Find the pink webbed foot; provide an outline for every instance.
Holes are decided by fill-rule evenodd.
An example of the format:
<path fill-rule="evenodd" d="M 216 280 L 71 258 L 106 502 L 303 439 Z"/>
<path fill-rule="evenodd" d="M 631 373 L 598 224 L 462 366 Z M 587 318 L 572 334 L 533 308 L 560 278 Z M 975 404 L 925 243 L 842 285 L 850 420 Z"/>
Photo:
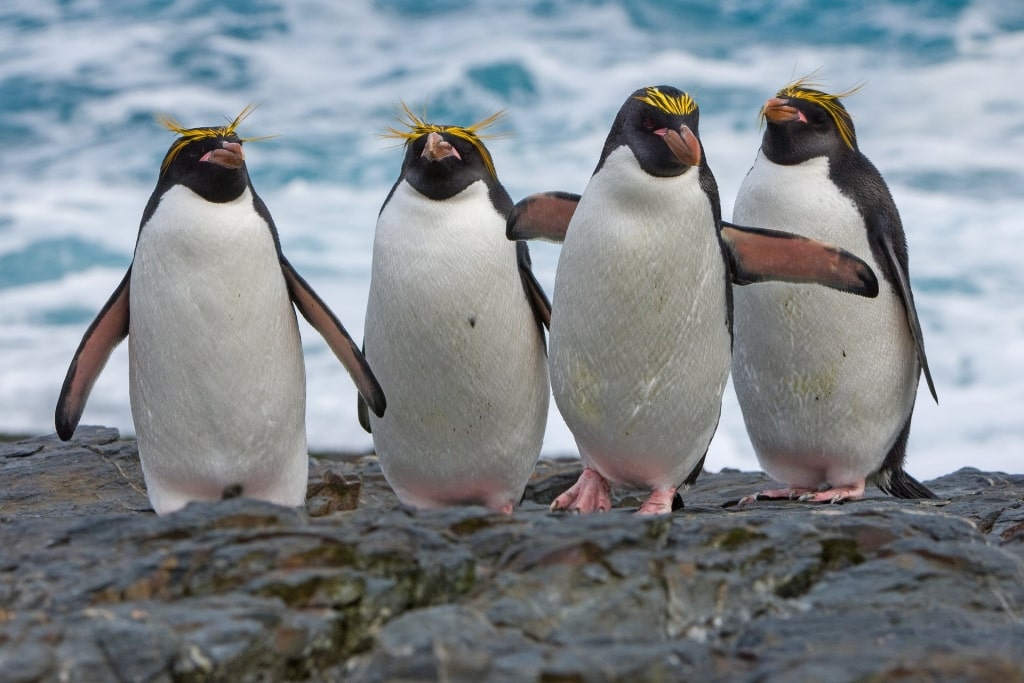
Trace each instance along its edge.
<path fill-rule="evenodd" d="M 793 500 L 802 499 L 805 495 L 816 493 L 813 489 L 801 488 L 792 488 L 778 489 L 761 491 L 751 495 L 746 496 L 739 500 L 737 504 L 741 507 L 748 504 L 764 500 Z"/>
<path fill-rule="evenodd" d="M 610 485 L 597 471 L 591 468 L 585 468 L 576 483 L 553 501 L 550 507 L 551 510 L 565 510 L 580 513 L 603 512 L 611 510 Z"/>
<path fill-rule="evenodd" d="M 492 508 L 494 511 L 504 515 L 510 515 L 513 513 L 515 505 L 511 500 L 499 506 Z"/>
<path fill-rule="evenodd" d="M 635 514 L 640 515 L 652 515 L 671 514 L 673 509 L 673 502 L 676 491 L 676 487 L 653 491 L 644 503 L 640 507 Z"/>
<path fill-rule="evenodd" d="M 803 502 L 811 502 L 835 504 L 844 501 L 855 501 L 863 498 L 865 491 L 865 480 L 862 479 L 852 484 L 835 487 L 815 492 L 808 492 L 800 496 L 799 500 Z"/>
<path fill-rule="evenodd" d="M 796 500 L 802 502 L 825 503 L 836 504 L 847 500 L 851 501 L 860 500 L 865 492 L 865 479 L 852 484 L 815 490 L 810 488 L 796 487 L 763 491 L 743 498 L 737 503 L 741 507 L 748 504 L 762 500 Z"/>

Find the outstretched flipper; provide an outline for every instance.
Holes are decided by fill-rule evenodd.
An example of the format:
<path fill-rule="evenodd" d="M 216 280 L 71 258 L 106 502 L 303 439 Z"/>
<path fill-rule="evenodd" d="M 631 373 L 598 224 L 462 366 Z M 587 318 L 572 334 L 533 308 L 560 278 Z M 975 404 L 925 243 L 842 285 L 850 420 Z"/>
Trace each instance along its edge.
<path fill-rule="evenodd" d="M 131 271 L 130 266 L 125 275 L 84 335 L 70 365 L 60 393 L 55 412 L 55 425 L 58 436 L 65 441 L 71 438 L 79 422 L 92 387 L 116 346 L 127 337 L 129 330 L 129 290 Z"/>
<path fill-rule="evenodd" d="M 837 246 L 788 232 L 740 226 L 723 221 L 721 235 L 730 261 L 733 283 L 740 285 L 776 280 L 798 283 L 815 283 L 834 289 L 870 298 L 878 296 L 878 279 L 868 264 L 850 252 Z"/>
<path fill-rule="evenodd" d="M 383 416 L 387 404 L 383 391 L 362 354 L 340 322 L 333 313 L 282 255 L 280 262 L 291 299 L 304 318 L 321 334 L 329 346 L 348 371 L 360 395 L 377 417 Z"/>
<path fill-rule="evenodd" d="M 511 240 L 542 239 L 558 243 L 563 242 L 571 219 L 580 199 L 580 195 L 555 191 L 530 195 L 516 204 L 510 213 L 507 222 L 506 235 Z"/>

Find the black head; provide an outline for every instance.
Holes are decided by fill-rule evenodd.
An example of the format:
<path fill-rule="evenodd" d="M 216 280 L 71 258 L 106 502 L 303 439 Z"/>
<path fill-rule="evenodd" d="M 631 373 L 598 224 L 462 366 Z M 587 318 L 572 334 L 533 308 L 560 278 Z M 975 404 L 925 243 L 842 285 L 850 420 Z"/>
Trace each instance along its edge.
<path fill-rule="evenodd" d="M 645 173 L 659 177 L 671 177 L 681 175 L 691 168 L 703 165 L 703 151 L 698 135 L 699 110 L 695 102 L 688 94 L 670 86 L 645 87 L 633 93 L 620 108 L 605 144 L 596 173 L 613 150 L 623 145 L 629 146 Z"/>
<path fill-rule="evenodd" d="M 762 149 L 766 157 L 775 163 L 786 165 L 798 164 L 816 157 L 826 157 L 833 161 L 839 161 L 845 156 L 858 151 L 855 131 L 852 119 L 840 99 L 855 92 L 856 88 L 835 96 L 809 86 L 806 79 L 801 79 L 779 91 L 775 97 L 768 100 L 763 107 L 761 112 L 767 124 L 762 143 Z"/>
<path fill-rule="evenodd" d="M 499 112 L 469 127 L 445 126 L 428 123 L 403 104 L 404 124 L 408 127 L 408 131 L 389 128 L 386 136 L 405 139 L 406 147 L 399 183 L 403 179 L 424 196 L 436 200 L 446 200 L 461 192 L 475 182 L 482 180 L 488 187 L 492 195 L 505 193 L 498 181 L 492 159 L 479 132 L 494 123 L 501 116 Z"/>
<path fill-rule="evenodd" d="M 245 140 L 236 134 L 237 126 L 255 107 L 249 106 L 226 126 L 185 129 L 171 119 L 164 117 L 160 119 L 167 128 L 179 135 L 166 154 L 162 164 L 156 195 L 172 186 L 183 185 L 210 202 L 221 203 L 237 199 L 248 186 L 250 181 L 245 164 L 242 146 Z"/>

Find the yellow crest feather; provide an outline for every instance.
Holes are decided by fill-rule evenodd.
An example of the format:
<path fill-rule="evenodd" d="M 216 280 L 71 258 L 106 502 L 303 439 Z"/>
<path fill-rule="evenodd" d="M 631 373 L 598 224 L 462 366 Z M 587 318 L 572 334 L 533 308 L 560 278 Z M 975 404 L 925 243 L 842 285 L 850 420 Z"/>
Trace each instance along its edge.
<path fill-rule="evenodd" d="M 215 127 L 184 128 L 177 120 L 167 114 L 157 114 L 155 119 L 164 127 L 179 136 L 166 155 L 161 166 L 161 175 L 186 145 L 199 140 L 223 137 L 235 135 L 238 127 L 249 115 L 259 107 L 259 103 L 248 103 L 238 115 L 225 126 Z M 263 136 L 259 137 L 238 138 L 241 143 L 268 139 L 275 136 Z"/>
<path fill-rule="evenodd" d="M 451 134 L 472 144 L 479 153 L 492 177 L 497 177 L 491 156 L 482 141 L 486 139 L 493 139 L 503 137 L 505 133 L 481 134 L 483 130 L 495 124 L 504 114 L 506 110 L 501 110 L 467 127 L 438 125 L 427 122 L 425 106 L 421 116 L 412 111 L 404 101 L 400 101 L 399 107 L 401 114 L 398 119 L 399 123 L 409 130 L 403 130 L 393 127 L 387 127 L 381 137 L 400 139 L 409 144 L 424 135 L 434 132 Z"/>
<path fill-rule="evenodd" d="M 854 144 L 851 115 L 839 104 L 840 100 L 856 93 L 862 88 L 862 84 L 856 85 L 840 93 L 830 94 L 822 91 L 820 85 L 813 81 L 813 74 L 798 79 L 788 84 L 779 91 L 776 96 L 781 98 L 800 99 L 813 103 L 824 109 L 833 120 L 842 139 L 850 149 L 854 149 Z"/>
<path fill-rule="evenodd" d="M 656 87 L 647 87 L 644 96 L 636 96 L 635 99 L 650 105 L 667 114 L 676 115 L 687 115 L 693 113 L 697 107 L 696 103 L 690 95 L 686 93 L 682 93 L 678 96 L 671 96 L 662 92 Z"/>

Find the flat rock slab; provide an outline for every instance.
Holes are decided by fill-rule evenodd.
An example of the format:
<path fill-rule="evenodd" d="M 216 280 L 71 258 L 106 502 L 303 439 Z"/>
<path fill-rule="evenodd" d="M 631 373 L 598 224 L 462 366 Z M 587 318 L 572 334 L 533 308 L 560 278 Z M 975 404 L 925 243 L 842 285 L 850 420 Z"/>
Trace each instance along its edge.
<path fill-rule="evenodd" d="M 579 476 L 579 460 L 541 460 L 520 509 L 507 518 L 474 506 L 418 513 L 399 506 L 372 455 L 313 456 L 307 507 L 299 511 L 241 498 L 190 506 L 175 515 L 157 518 L 148 505 L 134 441 L 120 439 L 115 429 L 81 428 L 69 444 L 48 436 L 0 446 L 0 681 L 604 681 L 637 680 L 766 681 L 1024 681 L 1024 476 L 965 469 L 929 482 L 941 501 L 900 501 L 870 489 L 867 499 L 834 507 L 782 501 L 739 508 L 725 504 L 770 484 L 763 474 L 731 471 L 704 475 L 685 496 L 685 507 L 669 517 L 637 518 L 635 493 L 616 492 L 617 507 L 605 515 L 579 516 L 549 512 L 546 504 Z"/>

